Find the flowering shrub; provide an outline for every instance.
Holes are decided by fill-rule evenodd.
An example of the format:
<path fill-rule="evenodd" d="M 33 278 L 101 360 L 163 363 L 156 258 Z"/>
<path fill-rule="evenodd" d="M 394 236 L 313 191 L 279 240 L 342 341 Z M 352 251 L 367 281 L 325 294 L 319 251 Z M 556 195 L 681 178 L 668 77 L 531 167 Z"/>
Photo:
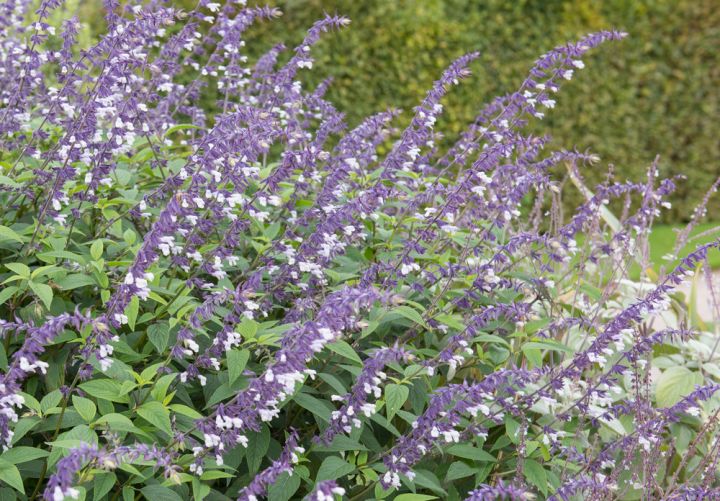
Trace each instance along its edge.
<path fill-rule="evenodd" d="M 46 22 L 59 1 L 47 0 L 33 13 L 27 1 L 6 1 L 0 15 L 2 258 L 0 383 L 0 477 L 8 497 L 123 499 L 400 499 L 695 499 L 717 496 L 717 375 L 702 364 L 716 359 L 710 333 L 697 337 L 671 293 L 717 245 L 703 245 L 659 275 L 649 271 L 640 285 L 626 280 L 631 263 L 647 264 L 647 234 L 675 185 L 651 166 L 643 183 L 608 180 L 590 191 L 582 181 L 582 167 L 597 158 L 577 151 L 544 151 L 548 138 L 529 135 L 524 128 L 554 107 L 557 91 L 581 69 L 585 52 L 624 35 L 613 31 L 596 33 L 542 55 L 518 91 L 489 103 L 448 151 L 437 147 L 445 94 L 467 77 L 475 52 L 458 59 L 439 78 L 401 132 L 395 129 L 396 110 L 379 112 L 348 131 L 341 115 L 323 96 L 328 84 L 305 90 L 299 75 L 313 66 L 312 47 L 324 33 L 347 26 L 347 18 L 328 16 L 314 24 L 294 51 L 278 45 L 257 61 L 246 60 L 242 34 L 252 23 L 277 17 L 275 8 L 204 2 L 188 14 L 155 2 L 130 8 L 106 2 L 107 33 L 95 47 L 76 48 L 77 19 L 54 28 Z M 561 164 L 588 201 L 566 218 L 559 210 L 562 184 L 548 172 Z M 197 104 L 209 94 L 223 112 L 208 117 Z M 620 219 L 611 215 L 605 205 L 616 197 L 626 202 Z"/>

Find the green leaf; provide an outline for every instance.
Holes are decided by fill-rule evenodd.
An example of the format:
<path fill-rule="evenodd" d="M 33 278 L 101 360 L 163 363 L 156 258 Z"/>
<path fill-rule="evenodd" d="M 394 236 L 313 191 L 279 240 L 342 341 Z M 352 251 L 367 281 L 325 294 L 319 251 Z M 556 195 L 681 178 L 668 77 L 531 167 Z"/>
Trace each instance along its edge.
<path fill-rule="evenodd" d="M 0 225 L 0 240 L 4 239 L 5 240 L 13 240 L 20 243 L 24 243 L 25 239 L 13 230 L 5 226 Z"/>
<path fill-rule="evenodd" d="M 518 444 L 519 440 L 520 427 L 520 423 L 510 417 L 507 414 L 504 419 L 506 430 L 506 435 L 514 444 Z"/>
<path fill-rule="evenodd" d="M 91 246 L 90 251 L 91 257 L 96 261 L 101 259 L 104 251 L 104 246 L 102 240 L 95 240 Z"/>
<path fill-rule="evenodd" d="M 72 402 L 75 409 L 84 421 L 88 422 L 92 421 L 96 413 L 96 407 L 94 403 L 89 399 L 75 395 L 72 395 Z"/>
<path fill-rule="evenodd" d="M 55 262 L 55 259 L 62 259 L 72 261 L 82 265 L 86 264 L 85 263 L 85 258 L 82 256 L 68 251 L 64 251 L 56 250 L 37 254 L 38 258 L 46 262 Z"/>
<path fill-rule="evenodd" d="M 135 243 L 137 237 L 135 232 L 129 229 L 123 233 L 123 240 L 129 245 L 133 245 L 131 244 Z"/>
<path fill-rule="evenodd" d="M 450 327 L 461 331 L 465 329 L 466 327 L 462 321 L 462 317 L 454 315 L 444 314 L 437 314 L 434 319 Z"/>
<path fill-rule="evenodd" d="M 575 352 L 570 348 L 562 344 L 552 340 L 544 340 L 542 341 L 528 342 L 523 345 L 523 350 L 528 349 L 534 349 L 549 350 L 563 352 L 571 354 Z"/>
<path fill-rule="evenodd" d="M 94 397 L 114 402 L 127 403 L 129 399 L 126 392 L 121 387 L 121 383 L 117 381 L 109 379 L 94 379 L 81 384 L 79 386 L 84 392 Z"/>
<path fill-rule="evenodd" d="M 481 449 L 468 444 L 455 444 L 447 449 L 447 452 L 457 457 L 480 461 L 495 462 L 496 458 L 487 452 Z"/>
<path fill-rule="evenodd" d="M 447 472 L 445 480 L 447 482 L 449 481 L 467 477 L 474 474 L 476 471 L 476 469 L 472 467 L 461 461 L 456 461 L 451 464 Z"/>
<path fill-rule="evenodd" d="M 100 416 L 93 424 L 93 426 L 104 425 L 113 432 L 122 431 L 137 433 L 144 433 L 132 423 L 132 421 L 124 415 L 116 413 L 111 413 Z"/>
<path fill-rule="evenodd" d="M 54 265 L 47 265 L 41 266 L 33 269 L 31 275 L 31 279 L 35 279 L 39 277 L 49 276 L 59 274 L 64 274 L 65 270 Z"/>
<path fill-rule="evenodd" d="M 185 405 L 181 404 L 171 404 L 167 407 L 174 412 L 194 419 L 199 419 L 203 417 L 203 415 L 194 409 Z"/>
<path fill-rule="evenodd" d="M 328 456 L 321 464 L 315 479 L 317 483 L 326 480 L 335 480 L 351 473 L 355 470 L 354 466 L 348 463 L 339 457 L 335 456 Z"/>
<path fill-rule="evenodd" d="M 281 474 L 279 478 L 270 487 L 268 491 L 268 501 L 287 501 L 290 499 L 300 486 L 301 482 L 300 476 L 297 474 L 290 475 L 286 472 Z"/>
<path fill-rule="evenodd" d="M 317 445 L 313 447 L 313 451 L 322 452 L 333 452 L 356 451 L 364 451 L 368 450 L 366 447 L 349 437 L 342 435 L 336 435 L 333 440 L 329 445 Z"/>
<path fill-rule="evenodd" d="M 678 402 L 693 391 L 696 385 L 703 383 L 703 379 L 701 374 L 694 372 L 683 366 L 674 366 L 665 370 L 658 379 L 655 391 L 656 402 L 659 407 L 670 407 Z"/>
<path fill-rule="evenodd" d="M 137 413 L 143 418 L 161 430 L 172 436 L 172 433 L 169 410 L 159 402 L 153 402 L 147 402 L 137 409 Z"/>
<path fill-rule="evenodd" d="M 49 410 L 58 406 L 58 405 L 62 399 L 62 393 L 58 390 L 54 390 L 43 397 L 41 401 L 41 412 L 44 414 Z"/>
<path fill-rule="evenodd" d="M 41 283 L 30 281 L 29 285 L 38 297 L 42 300 L 45 305 L 47 309 L 50 309 L 53 297 L 53 293 L 52 289 L 49 285 Z"/>
<path fill-rule="evenodd" d="M 71 290 L 83 287 L 89 286 L 93 286 L 98 285 L 92 275 L 84 274 L 71 274 L 61 278 L 54 281 L 61 289 L 66 290 Z"/>
<path fill-rule="evenodd" d="M 414 309 L 408 306 L 401 305 L 391 310 L 392 313 L 396 313 L 408 319 L 417 324 L 427 328 L 427 325 L 420 314 Z"/>
<path fill-rule="evenodd" d="M 25 494 L 25 492 L 22 478 L 18 469 L 16 466 L 0 458 L 0 480 L 6 483 L 23 494 Z"/>
<path fill-rule="evenodd" d="M 122 488 L 123 501 L 134 501 L 135 497 L 134 490 L 132 487 L 128 486 Z"/>
<path fill-rule="evenodd" d="M 395 497 L 393 501 L 426 501 L 434 499 L 438 499 L 437 496 L 427 495 L 423 494 L 409 493 L 404 493 L 406 494 L 401 494 Z"/>
<path fill-rule="evenodd" d="M 415 485 L 429 489 L 438 494 L 445 496 L 447 496 L 447 492 L 443 489 L 438 478 L 434 473 L 427 470 L 419 469 L 414 469 L 416 475 L 413 481 L 414 481 Z"/>
<path fill-rule="evenodd" d="M 243 338 L 248 339 L 254 339 L 257 333 L 258 329 L 258 323 L 254 320 L 250 319 L 244 316 L 242 320 L 236 327 L 237 331 Z"/>
<path fill-rule="evenodd" d="M 41 449 L 25 446 L 16 446 L 2 453 L 0 456 L 0 460 L 5 461 L 11 464 L 18 464 L 49 456 L 49 452 Z"/>
<path fill-rule="evenodd" d="M 159 485 L 149 485 L 142 488 L 141 491 L 145 498 L 154 501 L 183 501 L 182 497 L 172 490 L 166 487 Z"/>
<path fill-rule="evenodd" d="M 310 412 L 319 419 L 328 424 L 330 420 L 331 414 L 334 409 L 329 408 L 331 404 L 301 391 L 294 396 L 293 400 L 299 405 Z"/>
<path fill-rule="evenodd" d="M 179 124 L 171 127 L 165 132 L 164 137 L 167 137 L 174 133 L 174 132 L 187 129 L 197 129 L 202 130 L 203 128 L 199 126 L 192 124 Z"/>
<path fill-rule="evenodd" d="M 363 365 L 362 361 L 353 348 L 345 341 L 340 340 L 332 343 L 328 344 L 328 348 L 332 351 L 349 360 L 353 361 L 356 365 L 361 366 Z"/>
<path fill-rule="evenodd" d="M 111 472 L 101 473 L 95 475 L 93 486 L 93 499 L 98 501 L 104 497 L 113 487 L 116 484 L 117 478 L 115 474 Z"/>
<path fill-rule="evenodd" d="M 127 306 L 124 313 L 127 317 L 130 329 L 134 330 L 138 314 L 139 308 L 139 300 L 138 296 L 133 296 L 131 300 Z"/>
<path fill-rule="evenodd" d="M 394 384 L 388 384 L 385 389 L 386 413 L 388 420 L 391 420 L 397 412 L 403 405 L 409 396 L 409 389 L 407 386 Z"/>
<path fill-rule="evenodd" d="M 4 303 L 18 291 L 18 287 L 16 286 L 9 286 L 0 291 L 0 306 Z"/>
<path fill-rule="evenodd" d="M 164 322 L 156 323 L 149 325 L 147 329 L 148 338 L 152 344 L 156 349 L 158 353 L 163 353 L 168 344 L 169 338 L 169 325 Z"/>
<path fill-rule="evenodd" d="M 227 478 L 234 478 L 233 474 L 227 472 L 216 470 L 210 470 L 202 473 L 201 480 L 211 480 Z"/>
<path fill-rule="evenodd" d="M 232 384 L 239 378 L 245 368 L 250 356 L 250 352 L 247 350 L 236 350 L 234 349 L 227 352 L 227 358 L 229 378 L 229 383 Z"/>
<path fill-rule="evenodd" d="M 525 459 L 524 464 L 523 473 L 527 481 L 544 493 L 547 492 L 548 485 L 546 472 L 540 463 L 532 459 Z"/>
<path fill-rule="evenodd" d="M 203 483 L 196 477 L 192 477 L 192 481 L 193 499 L 200 501 L 202 500 L 210 494 L 211 490 L 210 486 Z"/>
<path fill-rule="evenodd" d="M 16 182 L 10 178 L 4 175 L 0 175 L 0 184 L 12 187 L 13 188 L 18 188 L 22 186 L 22 185 Z"/>
<path fill-rule="evenodd" d="M 270 432 L 267 426 L 263 425 L 259 433 L 250 431 L 247 433 L 248 443 L 245 453 L 250 473 L 253 474 L 258 471 L 264 457 L 268 450 L 270 442 Z"/>
<path fill-rule="evenodd" d="M 21 263 L 8 263 L 4 265 L 16 274 L 26 279 L 29 279 L 31 274 L 30 268 L 26 265 Z"/>

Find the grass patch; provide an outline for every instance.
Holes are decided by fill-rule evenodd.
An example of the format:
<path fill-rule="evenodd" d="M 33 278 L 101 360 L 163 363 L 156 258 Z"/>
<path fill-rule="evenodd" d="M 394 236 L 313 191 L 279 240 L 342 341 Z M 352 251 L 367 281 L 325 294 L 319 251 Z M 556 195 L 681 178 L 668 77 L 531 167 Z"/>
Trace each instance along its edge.
<path fill-rule="evenodd" d="M 649 239 L 650 249 L 650 259 L 654 270 L 658 271 L 663 264 L 666 269 L 670 269 L 679 263 L 679 260 L 686 256 L 700 245 L 708 243 L 720 237 L 720 222 L 706 222 L 698 225 L 691 233 L 687 243 L 680 251 L 678 260 L 671 262 L 662 258 L 666 255 L 672 253 L 677 239 L 677 234 L 686 226 L 682 225 L 654 225 Z M 713 249 L 708 254 L 709 263 L 713 269 L 720 269 L 720 251 Z M 635 265 L 630 273 L 632 280 L 640 277 L 640 267 Z"/>

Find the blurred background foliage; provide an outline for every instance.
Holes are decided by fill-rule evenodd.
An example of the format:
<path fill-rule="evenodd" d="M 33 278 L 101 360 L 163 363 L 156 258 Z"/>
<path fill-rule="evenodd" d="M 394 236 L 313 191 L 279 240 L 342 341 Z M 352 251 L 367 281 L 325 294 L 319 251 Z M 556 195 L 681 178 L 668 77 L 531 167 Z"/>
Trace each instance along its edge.
<path fill-rule="evenodd" d="M 282 19 L 257 25 L 247 34 L 249 55 L 256 57 L 279 41 L 291 48 L 301 40 L 306 29 L 326 12 L 343 14 L 353 19 L 349 29 L 328 36 L 314 48 L 316 70 L 301 74 L 311 86 L 328 75 L 335 79 L 327 97 L 346 113 L 351 126 L 367 115 L 394 105 L 409 112 L 447 65 L 460 54 L 479 49 L 482 58 L 473 65 L 474 76 L 452 92 L 446 102 L 446 115 L 437 129 L 457 133 L 469 123 L 484 102 L 517 88 L 537 56 L 553 47 L 595 30 L 614 28 L 629 32 L 629 38 L 595 49 L 586 60 L 586 66 L 559 95 L 557 107 L 548 114 L 542 130 L 551 132 L 555 146 L 585 148 L 600 155 L 604 163 L 614 164 L 618 179 L 643 179 L 648 164 L 660 154 L 662 175 L 682 174 L 688 178 L 680 184 L 666 222 L 684 222 L 720 172 L 720 3 L 715 0 L 268 0 L 285 13 Z M 104 31 L 101 1 L 71 0 L 65 10 L 78 10 L 81 21 L 91 20 L 87 36 Z M 598 167 L 584 172 L 588 182 L 602 181 L 608 169 Z M 711 220 L 720 220 L 720 199 L 714 198 L 709 207 Z M 172 0 L 174 4 L 189 9 L 195 3 L 190 0 Z"/>

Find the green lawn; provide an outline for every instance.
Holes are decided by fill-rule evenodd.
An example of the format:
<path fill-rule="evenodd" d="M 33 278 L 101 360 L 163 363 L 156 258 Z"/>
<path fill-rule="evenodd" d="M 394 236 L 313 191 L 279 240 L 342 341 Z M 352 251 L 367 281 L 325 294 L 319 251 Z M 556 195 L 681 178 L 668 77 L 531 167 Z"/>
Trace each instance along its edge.
<path fill-rule="evenodd" d="M 663 256 L 671 253 L 675 245 L 677 237 L 677 232 L 683 229 L 684 225 L 656 225 L 653 230 L 650 237 L 650 247 L 651 261 L 656 272 L 664 264 L 667 270 L 670 266 L 675 264 L 663 259 Z M 699 245 L 710 242 L 720 237 L 720 223 L 713 223 L 709 222 L 700 224 L 692 231 L 688 242 L 681 251 L 679 257 L 681 258 L 687 255 L 691 252 Z M 708 254 L 709 262 L 713 269 L 720 269 L 720 251 L 713 249 Z M 631 276 L 636 279 L 639 275 L 639 266 L 631 271 Z M 707 235 L 700 237 L 697 236 L 706 232 L 711 232 Z"/>

